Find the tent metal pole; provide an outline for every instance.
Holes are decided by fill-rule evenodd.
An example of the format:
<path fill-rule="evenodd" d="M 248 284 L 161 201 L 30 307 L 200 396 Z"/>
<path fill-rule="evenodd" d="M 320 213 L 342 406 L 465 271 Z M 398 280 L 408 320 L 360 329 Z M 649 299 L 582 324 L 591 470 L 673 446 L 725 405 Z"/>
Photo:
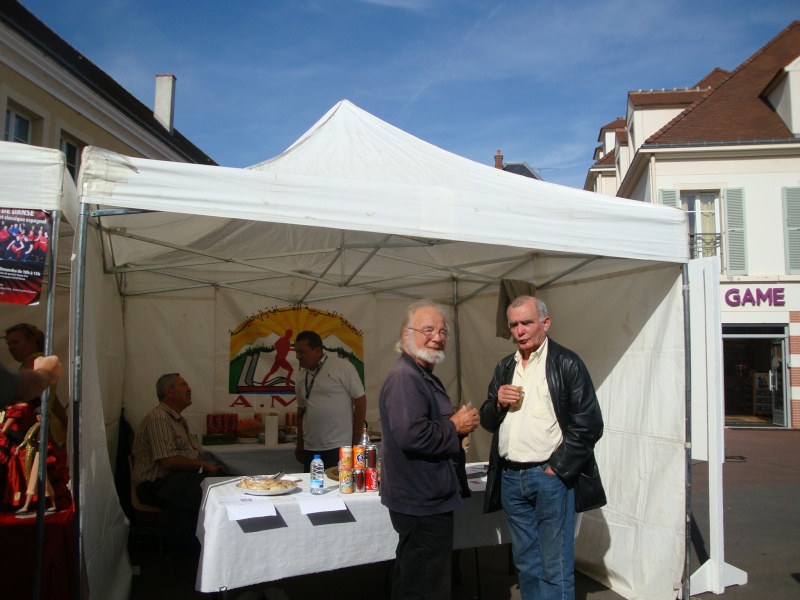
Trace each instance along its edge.
<path fill-rule="evenodd" d="M 75 275 L 72 341 L 73 339 L 72 398 L 72 441 L 73 445 L 72 460 L 72 488 L 74 511 L 74 598 L 83 598 L 82 587 L 82 568 L 84 560 L 82 538 L 83 534 L 82 517 L 81 471 L 82 461 L 81 445 L 82 415 L 82 379 L 83 323 L 87 227 L 89 215 L 89 206 L 81 202 L 76 242 Z"/>
<path fill-rule="evenodd" d="M 459 310 L 458 279 L 454 277 L 452 280 L 453 284 L 453 310 L 454 320 L 453 324 L 455 348 L 456 368 L 456 377 L 458 404 L 461 405 L 463 400 L 461 358 L 460 337 Z"/>
<path fill-rule="evenodd" d="M 39 462 L 36 476 L 38 485 L 38 498 L 36 520 L 36 533 L 37 537 L 34 575 L 33 600 L 39 600 L 41 593 L 41 579 L 45 538 L 44 531 L 44 521 L 46 498 L 47 443 L 49 434 L 50 390 L 48 387 L 41 395 L 41 416 L 39 432 Z M 52 340 L 57 269 L 59 231 L 61 215 L 61 211 L 52 211 L 52 221 L 50 251 L 49 256 L 47 305 L 46 310 L 44 356 L 52 354 Z"/>
<path fill-rule="evenodd" d="M 692 403 L 691 390 L 691 345 L 690 306 L 688 264 L 682 264 L 682 270 L 684 321 L 685 369 L 685 536 L 684 563 L 682 587 L 682 598 L 688 600 L 690 596 L 691 582 L 690 565 L 691 539 L 691 523 L 692 457 L 691 407 Z"/>

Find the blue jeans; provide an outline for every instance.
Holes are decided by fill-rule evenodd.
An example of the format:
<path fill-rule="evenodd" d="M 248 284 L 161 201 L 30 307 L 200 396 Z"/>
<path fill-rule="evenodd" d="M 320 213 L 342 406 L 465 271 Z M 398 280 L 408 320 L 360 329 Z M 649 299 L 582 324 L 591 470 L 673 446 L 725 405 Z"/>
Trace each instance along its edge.
<path fill-rule="evenodd" d="M 505 470 L 502 476 L 501 501 L 506 514 L 511 536 L 514 562 L 519 572 L 519 582 L 522 600 L 574 600 L 574 525 L 575 519 L 574 490 L 567 487 L 557 476 L 544 473 L 547 464 L 518 471 Z"/>

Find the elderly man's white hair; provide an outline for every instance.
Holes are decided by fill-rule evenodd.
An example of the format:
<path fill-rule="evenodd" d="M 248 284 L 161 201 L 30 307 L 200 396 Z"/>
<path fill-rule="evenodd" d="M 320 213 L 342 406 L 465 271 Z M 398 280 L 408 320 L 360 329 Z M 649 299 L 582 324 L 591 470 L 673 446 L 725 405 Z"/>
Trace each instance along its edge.
<path fill-rule="evenodd" d="M 395 345 L 395 350 L 402 353 L 404 349 L 404 331 L 409 328 L 415 314 L 420 309 L 429 307 L 435 309 L 441 314 L 445 321 L 445 328 L 448 328 L 445 314 L 443 306 L 440 304 L 428 299 L 424 299 L 412 303 L 407 309 L 405 315 L 399 334 L 399 338 Z"/>

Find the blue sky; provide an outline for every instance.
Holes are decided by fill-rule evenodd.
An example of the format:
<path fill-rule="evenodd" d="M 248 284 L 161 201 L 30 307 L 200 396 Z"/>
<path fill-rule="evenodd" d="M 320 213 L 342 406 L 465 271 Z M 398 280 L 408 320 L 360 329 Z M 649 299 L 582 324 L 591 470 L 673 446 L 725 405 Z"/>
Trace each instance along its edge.
<path fill-rule="evenodd" d="M 23 4 L 53 30 L 142 101 L 152 108 L 156 73 L 173 73 L 177 78 L 175 127 L 223 166 L 249 166 L 282 152 L 338 101 L 345 98 L 383 120 L 444 149 L 491 166 L 496 149 L 501 149 L 507 162 L 527 162 L 548 181 L 582 188 L 601 126 L 624 114 L 628 90 L 691 87 L 715 67 L 732 70 L 800 16 L 798 0 L 657 0 L 560 1 L 556 0 L 182 0 L 22 0 Z"/>

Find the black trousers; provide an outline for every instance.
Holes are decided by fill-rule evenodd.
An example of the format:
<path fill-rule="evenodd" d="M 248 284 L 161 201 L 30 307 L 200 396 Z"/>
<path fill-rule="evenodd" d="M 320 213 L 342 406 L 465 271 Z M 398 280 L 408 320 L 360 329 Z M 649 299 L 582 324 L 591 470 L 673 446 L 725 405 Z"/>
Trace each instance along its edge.
<path fill-rule="evenodd" d="M 453 537 L 453 511 L 429 516 L 412 516 L 389 510 L 393 527 L 399 536 L 392 582 L 392 600 L 436 600 L 449 599 L 451 595 L 451 580 Z"/>
<path fill-rule="evenodd" d="M 159 536 L 163 544 L 169 549 L 176 547 L 183 538 L 194 535 L 202 499 L 201 483 L 207 474 L 194 471 L 180 471 L 151 482 L 142 482 L 137 487 L 137 496 L 142 503 L 158 507 L 165 512 L 159 527 Z"/>

